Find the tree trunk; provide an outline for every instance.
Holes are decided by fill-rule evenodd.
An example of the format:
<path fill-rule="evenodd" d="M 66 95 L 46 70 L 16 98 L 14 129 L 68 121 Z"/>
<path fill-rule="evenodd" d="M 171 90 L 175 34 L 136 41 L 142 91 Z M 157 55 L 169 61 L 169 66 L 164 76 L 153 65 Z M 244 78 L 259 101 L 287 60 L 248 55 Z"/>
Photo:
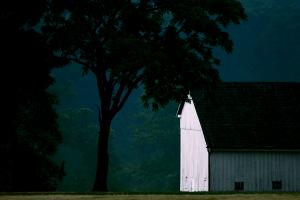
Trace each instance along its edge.
<path fill-rule="evenodd" d="M 109 157 L 108 152 L 108 148 L 109 136 L 110 130 L 111 120 L 105 120 L 103 118 L 100 124 L 101 131 L 99 132 L 98 141 L 97 164 L 96 175 L 93 191 L 101 191 L 103 192 L 108 191 L 107 183 L 108 169 Z"/>

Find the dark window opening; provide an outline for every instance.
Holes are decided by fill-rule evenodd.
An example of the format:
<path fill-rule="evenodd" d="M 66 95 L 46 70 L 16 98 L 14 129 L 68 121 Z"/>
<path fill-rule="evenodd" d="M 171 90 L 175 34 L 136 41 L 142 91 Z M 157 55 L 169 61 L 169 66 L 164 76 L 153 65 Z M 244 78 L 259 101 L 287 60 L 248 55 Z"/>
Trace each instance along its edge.
<path fill-rule="evenodd" d="M 235 182 L 235 189 L 236 191 L 240 191 L 244 190 L 244 182 Z"/>
<path fill-rule="evenodd" d="M 282 189 L 282 181 L 272 181 L 272 189 L 277 190 L 278 190 Z"/>

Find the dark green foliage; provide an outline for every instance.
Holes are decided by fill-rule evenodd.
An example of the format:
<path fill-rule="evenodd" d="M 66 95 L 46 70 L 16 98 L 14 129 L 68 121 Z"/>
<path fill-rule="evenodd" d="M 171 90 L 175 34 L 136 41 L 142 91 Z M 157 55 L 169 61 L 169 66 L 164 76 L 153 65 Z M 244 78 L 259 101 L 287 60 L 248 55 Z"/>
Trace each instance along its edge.
<path fill-rule="evenodd" d="M 29 0 L 25 1 L 17 0 L 9 0 L 4 1 L 0 1 L 0 8 L 1 16 L 0 20 L 2 25 L 7 28 L 15 29 L 19 29 L 21 27 L 31 27 L 36 25 L 40 20 L 40 18 L 43 13 L 46 9 L 47 4 L 47 0 Z"/>
<path fill-rule="evenodd" d="M 53 83 L 53 79 L 49 74 L 52 67 L 65 63 L 59 62 L 47 48 L 40 34 L 34 30 L 34 25 L 36 25 L 44 9 L 42 1 L 3 1 L 1 4 L 1 52 L 2 80 L 5 78 L 3 94 L 3 112 L 4 121 L 1 133 L 0 146 L 1 163 L 0 170 L 0 191 L 39 191 L 54 190 L 64 174 L 63 166 L 53 161 L 52 157 L 55 153 L 58 145 L 62 140 L 56 121 L 57 117 L 52 107 L 57 99 L 45 90 Z"/>
<path fill-rule="evenodd" d="M 100 98 L 99 115 L 99 123 L 100 127 L 98 157 L 98 165 L 94 190 L 107 190 L 106 184 L 108 165 L 108 141 L 111 123 L 116 114 L 121 110 L 132 91 L 142 83 L 145 89 L 142 98 L 145 105 L 149 105 L 155 110 L 173 100 L 179 101 L 186 95 L 187 91 L 196 86 L 201 87 L 219 81 L 218 71 L 213 67 L 220 62 L 213 54 L 214 47 L 220 47 L 231 53 L 233 44 L 225 28 L 231 24 L 237 24 L 246 17 L 242 6 L 238 0 L 210 0 L 206 1 L 192 0 L 171 1 L 159 0 L 141 0 L 134 1 L 106 0 L 102 1 L 86 0 L 51 0 L 49 7 L 48 14 L 45 18 L 46 26 L 42 27 L 49 40 L 49 45 L 55 53 L 65 59 L 82 65 L 84 73 L 90 71 L 95 75 Z"/>

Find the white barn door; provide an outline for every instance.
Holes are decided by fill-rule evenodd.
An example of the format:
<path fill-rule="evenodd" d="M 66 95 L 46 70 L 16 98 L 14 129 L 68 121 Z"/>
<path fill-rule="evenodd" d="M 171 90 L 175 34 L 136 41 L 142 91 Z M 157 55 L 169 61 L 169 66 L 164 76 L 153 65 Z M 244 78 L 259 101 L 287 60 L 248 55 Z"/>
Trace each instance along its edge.
<path fill-rule="evenodd" d="M 192 100 L 190 102 L 186 102 L 183 107 L 180 117 L 180 155 L 180 191 L 196 192 L 197 191 L 208 191 L 208 154 L 204 137 L 198 116 Z"/>

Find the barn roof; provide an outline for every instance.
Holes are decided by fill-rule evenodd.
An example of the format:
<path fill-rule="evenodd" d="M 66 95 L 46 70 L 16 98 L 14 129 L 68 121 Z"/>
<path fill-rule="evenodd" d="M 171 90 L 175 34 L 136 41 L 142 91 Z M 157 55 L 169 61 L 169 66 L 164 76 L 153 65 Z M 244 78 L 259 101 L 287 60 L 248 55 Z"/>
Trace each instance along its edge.
<path fill-rule="evenodd" d="M 204 133 L 208 148 L 221 149 L 300 149 L 300 83 L 264 82 L 229 82 L 227 83 L 222 83 L 218 86 L 214 88 L 199 91 L 195 91 L 191 93 Z"/>

